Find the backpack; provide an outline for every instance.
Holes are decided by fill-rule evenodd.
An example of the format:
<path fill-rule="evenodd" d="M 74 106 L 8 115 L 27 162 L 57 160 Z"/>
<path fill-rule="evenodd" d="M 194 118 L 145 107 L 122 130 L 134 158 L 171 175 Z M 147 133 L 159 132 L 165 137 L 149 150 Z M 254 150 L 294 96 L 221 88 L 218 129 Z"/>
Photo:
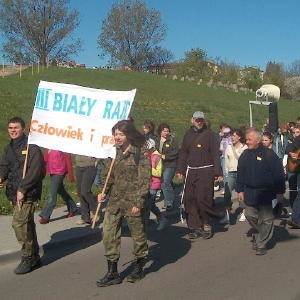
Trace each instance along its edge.
<path fill-rule="evenodd" d="M 161 155 L 156 149 L 151 155 L 152 156 L 155 156 L 155 158 L 153 158 L 151 157 L 151 164 L 152 166 L 151 171 L 151 175 L 154 177 L 161 177 L 162 175 L 162 170 L 163 166 L 162 162 Z M 152 163 L 152 159 L 154 159 L 156 158 L 156 161 L 154 167 Z"/>

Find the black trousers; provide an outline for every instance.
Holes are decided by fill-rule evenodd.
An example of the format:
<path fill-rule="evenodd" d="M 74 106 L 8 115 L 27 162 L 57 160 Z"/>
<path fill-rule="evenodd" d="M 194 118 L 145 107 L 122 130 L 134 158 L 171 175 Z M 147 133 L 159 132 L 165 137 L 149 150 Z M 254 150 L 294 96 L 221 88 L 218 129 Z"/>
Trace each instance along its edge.
<path fill-rule="evenodd" d="M 81 217 L 85 222 L 90 222 L 90 212 L 94 212 L 96 211 L 97 203 L 97 197 L 92 193 L 91 189 L 95 179 L 97 171 L 97 168 L 93 166 L 89 166 L 87 167 L 76 167 L 75 171 L 78 196 L 80 197 Z"/>

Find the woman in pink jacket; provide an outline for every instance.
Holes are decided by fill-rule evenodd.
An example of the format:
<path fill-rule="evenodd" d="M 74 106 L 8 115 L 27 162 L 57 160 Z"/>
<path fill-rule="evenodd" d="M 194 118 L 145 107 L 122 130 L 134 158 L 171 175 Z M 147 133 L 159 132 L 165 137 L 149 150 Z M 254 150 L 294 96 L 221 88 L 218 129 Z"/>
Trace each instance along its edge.
<path fill-rule="evenodd" d="M 155 148 L 155 144 L 154 140 L 148 140 L 147 142 L 149 150 L 149 155 L 151 162 L 151 183 L 147 201 L 147 205 L 148 209 L 145 218 L 149 221 L 150 213 L 151 212 L 156 216 L 158 225 L 156 229 L 161 231 L 167 225 L 167 221 L 166 217 L 162 214 L 160 210 L 156 205 L 155 200 L 156 202 L 156 196 L 157 192 L 161 189 L 161 185 L 162 167 L 161 155 Z"/>
<path fill-rule="evenodd" d="M 52 212 L 56 205 L 57 198 L 57 194 L 59 194 L 65 202 L 67 206 L 68 212 L 67 217 L 73 217 L 77 211 L 77 207 L 71 196 L 69 194 L 65 189 L 63 181 L 66 174 L 68 174 L 69 180 L 70 182 L 74 182 L 74 179 L 72 167 L 71 155 L 57 150 L 50 150 L 50 149 L 45 152 L 44 157 L 45 162 L 47 167 L 47 171 L 50 176 L 50 192 L 47 204 L 46 204 L 39 215 L 42 218 L 39 220 L 40 224 L 45 224 L 49 222 Z"/>

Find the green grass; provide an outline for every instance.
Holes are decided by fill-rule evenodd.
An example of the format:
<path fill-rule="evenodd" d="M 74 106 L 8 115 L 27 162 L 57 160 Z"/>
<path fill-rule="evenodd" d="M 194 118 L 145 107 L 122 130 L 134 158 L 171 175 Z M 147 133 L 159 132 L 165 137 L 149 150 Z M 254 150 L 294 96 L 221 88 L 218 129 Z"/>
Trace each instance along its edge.
<path fill-rule="evenodd" d="M 7 199 L 5 195 L 5 190 L 3 189 L 1 190 L 0 191 L 0 215 L 8 215 L 12 214 L 13 207 L 12 207 L 11 203 Z M 43 191 L 42 198 L 37 204 L 37 210 L 40 210 L 46 203 L 48 199 L 50 178 L 49 176 L 46 176 L 44 180 L 43 181 Z M 66 178 L 64 182 L 65 183 L 65 187 L 75 202 L 75 203 L 79 202 L 79 199 L 76 192 L 76 188 L 75 183 L 69 183 Z M 57 206 L 60 206 L 65 205 L 64 201 L 58 195 L 57 202 Z"/>
<path fill-rule="evenodd" d="M 18 74 L 0 79 L 0 102 L 1 106 L 0 131 L 0 152 L 8 141 L 6 123 L 8 119 L 14 116 L 20 116 L 29 124 L 34 104 L 36 91 L 40 80 L 74 84 L 95 88 L 114 90 L 129 90 L 137 87 L 137 92 L 131 113 L 135 121 L 137 128 L 141 128 L 144 119 L 152 119 L 157 125 L 161 122 L 168 122 L 180 143 L 184 133 L 190 125 L 190 120 L 194 111 L 202 110 L 211 121 L 213 129 L 217 131 L 220 123 L 225 122 L 234 127 L 238 127 L 249 123 L 249 107 L 248 100 L 255 100 L 255 94 L 238 93 L 222 88 L 210 88 L 203 84 L 199 86 L 194 82 L 186 82 L 176 81 L 157 75 L 147 73 L 124 71 L 77 69 L 71 69 L 51 67 L 42 69 L 37 73 L 35 68 L 33 76 L 31 67 L 22 72 L 22 78 Z M 294 102 L 281 98 L 278 105 L 280 123 L 296 119 L 300 110 L 300 102 Z M 268 107 L 253 106 L 253 122 L 260 128 L 268 116 Z M 5 202 L 3 192 L 0 192 L 0 214 L 6 213 L 2 209 L 2 203 Z M 48 195 L 46 187 L 43 194 Z"/>
<path fill-rule="evenodd" d="M 192 82 L 175 81 L 164 77 L 146 73 L 122 71 L 79 69 L 71 69 L 50 67 L 32 75 L 30 68 L 22 72 L 22 78 L 18 74 L 0 79 L 0 100 L 2 115 L 0 122 L 0 151 L 7 142 L 6 123 L 9 118 L 15 115 L 19 115 L 29 123 L 34 103 L 36 91 L 40 80 L 74 84 L 96 88 L 114 90 L 129 90 L 137 87 L 137 92 L 131 113 L 135 120 L 137 127 L 141 128 L 143 121 L 147 118 L 154 120 L 156 124 L 160 122 L 168 122 L 180 141 L 188 126 L 192 113 L 196 110 L 203 110 L 212 123 L 212 128 L 217 130 L 220 123 L 226 122 L 236 128 L 249 122 L 249 106 L 248 101 L 256 99 L 254 93 L 250 94 L 238 93 L 222 88 L 210 88 L 203 84 L 199 86 Z M 295 119 L 298 115 L 300 110 L 300 103 L 282 99 L 278 103 L 280 123 Z M 268 115 L 267 107 L 253 106 L 253 122 L 260 127 Z"/>

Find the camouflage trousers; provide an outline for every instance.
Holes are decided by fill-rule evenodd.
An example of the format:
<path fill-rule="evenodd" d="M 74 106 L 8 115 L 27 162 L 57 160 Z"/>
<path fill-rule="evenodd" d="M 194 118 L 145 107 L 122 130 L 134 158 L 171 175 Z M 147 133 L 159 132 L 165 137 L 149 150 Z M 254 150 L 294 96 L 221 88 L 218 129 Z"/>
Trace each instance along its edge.
<path fill-rule="evenodd" d="M 38 246 L 35 224 L 34 220 L 35 202 L 24 202 L 20 209 L 16 204 L 14 207 L 12 223 L 12 226 L 15 232 L 16 237 L 18 241 L 21 245 L 21 256 L 37 256 L 39 252 L 39 244 Z"/>
<path fill-rule="evenodd" d="M 142 218 L 142 216 L 125 216 L 119 212 L 116 214 L 112 214 L 106 211 L 104 219 L 103 228 L 103 240 L 105 255 L 108 261 L 112 261 L 117 262 L 120 256 L 121 238 L 121 231 L 122 219 L 125 217 L 133 240 L 133 253 L 136 258 L 143 258 L 147 257 L 148 253 L 148 248 L 146 235 Z"/>

